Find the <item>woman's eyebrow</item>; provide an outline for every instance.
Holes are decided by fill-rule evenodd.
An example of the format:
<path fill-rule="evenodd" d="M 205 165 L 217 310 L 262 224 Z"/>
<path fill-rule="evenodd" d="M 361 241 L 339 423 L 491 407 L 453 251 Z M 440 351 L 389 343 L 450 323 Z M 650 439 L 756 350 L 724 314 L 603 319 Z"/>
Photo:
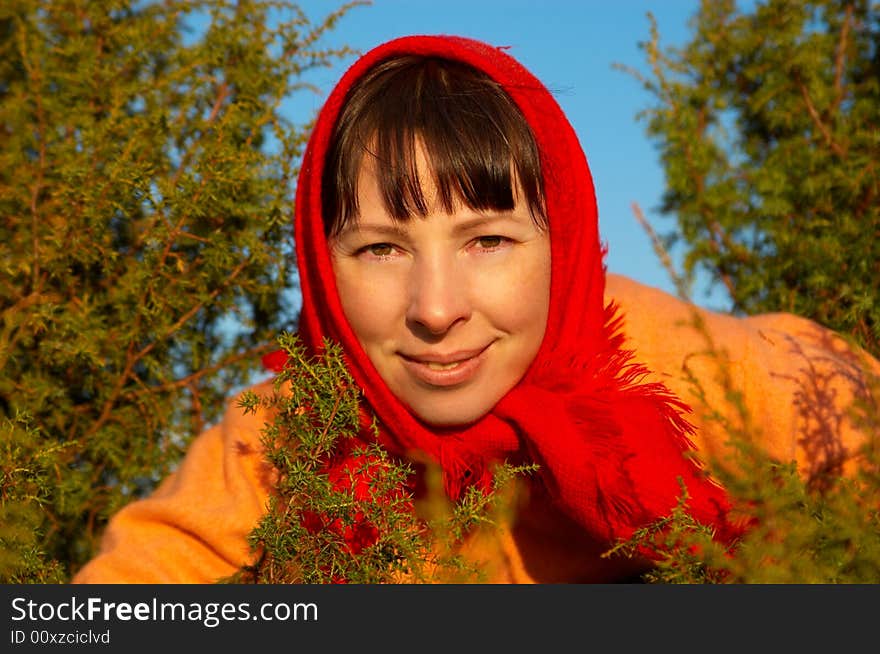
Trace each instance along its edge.
<path fill-rule="evenodd" d="M 345 232 L 358 233 L 362 233 L 366 232 L 375 235 L 384 235 L 392 237 L 402 237 L 406 235 L 406 231 L 400 227 L 392 225 L 382 224 L 373 224 L 355 223 L 348 229 L 344 230 Z"/>
<path fill-rule="evenodd" d="M 523 217 L 522 219 L 515 213 L 504 212 L 494 215 L 483 215 L 457 222 L 453 228 L 453 234 L 458 235 L 501 223 L 518 223 L 529 218 Z M 350 233 L 357 233 L 375 236 L 385 236 L 393 238 L 405 238 L 409 232 L 405 227 L 381 223 L 366 223 L 356 222 L 342 232 L 340 236 Z"/>
<path fill-rule="evenodd" d="M 508 222 L 512 222 L 516 223 L 520 222 L 516 214 L 506 212 L 495 215 L 485 216 L 481 216 L 471 219 L 465 220 L 456 224 L 453 230 L 453 234 L 458 234 L 465 233 L 499 223 Z"/>

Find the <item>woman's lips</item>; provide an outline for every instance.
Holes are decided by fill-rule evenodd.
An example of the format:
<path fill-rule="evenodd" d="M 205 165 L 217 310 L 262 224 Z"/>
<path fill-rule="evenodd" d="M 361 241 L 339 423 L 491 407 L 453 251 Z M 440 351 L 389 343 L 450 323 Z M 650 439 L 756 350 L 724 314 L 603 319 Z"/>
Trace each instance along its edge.
<path fill-rule="evenodd" d="M 428 385 L 438 387 L 446 387 L 453 386 L 466 382 L 475 375 L 485 360 L 489 345 L 481 349 L 457 352 L 446 355 L 434 354 L 425 354 L 411 357 L 401 354 L 404 366 L 410 374 L 420 381 Z"/>

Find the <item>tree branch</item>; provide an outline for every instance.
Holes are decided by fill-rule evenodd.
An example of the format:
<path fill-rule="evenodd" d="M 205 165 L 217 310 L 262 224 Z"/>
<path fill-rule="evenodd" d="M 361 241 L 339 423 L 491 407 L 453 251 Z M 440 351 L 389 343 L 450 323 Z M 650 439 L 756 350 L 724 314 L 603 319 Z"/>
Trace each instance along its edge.
<path fill-rule="evenodd" d="M 220 86 L 210 113 L 205 121 L 205 126 L 210 126 L 216 119 L 222 107 L 224 101 L 228 98 L 231 93 L 231 89 L 225 80 Z M 188 165 L 192 157 L 194 147 L 196 143 L 193 143 L 189 149 L 185 152 L 171 181 L 170 187 L 174 189 L 179 181 L 181 175 Z"/>
<path fill-rule="evenodd" d="M 42 81 L 42 75 L 28 56 L 28 49 L 25 35 L 27 31 L 22 24 L 17 31 L 20 35 L 18 47 L 20 57 L 27 73 L 28 85 L 32 93 L 37 119 L 38 165 L 31 191 L 30 207 L 32 238 L 32 276 L 31 289 L 32 293 L 39 293 L 40 264 L 39 259 L 39 237 L 38 233 L 39 219 L 39 196 L 43 186 L 44 174 L 46 162 L 46 121 L 42 98 L 39 88 Z"/>
<path fill-rule="evenodd" d="M 137 353 L 136 359 L 140 359 L 151 351 L 157 343 L 162 341 L 168 338 L 177 331 L 197 313 L 201 309 L 209 302 L 213 300 L 224 290 L 228 287 L 231 283 L 244 269 L 249 262 L 246 258 L 238 264 L 224 281 L 216 288 L 212 291 L 206 299 L 197 303 L 185 313 L 158 339 L 148 344 Z"/>
<path fill-rule="evenodd" d="M 828 128 L 823 122 L 811 100 L 806 86 L 800 78 L 796 76 L 798 86 L 807 109 L 815 125 L 823 135 L 826 145 L 837 155 L 842 158 L 846 156 L 843 148 L 835 142 Z"/>
<path fill-rule="evenodd" d="M 126 357 L 126 366 L 117 381 L 110 395 L 103 405 L 101 413 L 96 421 L 89 428 L 84 435 L 84 438 L 88 438 L 104 425 L 109 417 L 121 393 L 125 383 L 130 377 L 136 363 L 153 350 L 158 343 L 167 339 L 178 330 L 202 308 L 209 302 L 216 298 L 241 272 L 249 262 L 244 259 L 216 289 L 204 300 L 197 303 L 185 313 L 159 338 L 149 343 L 139 351 L 135 353 L 133 347 L 133 343 L 129 345 Z"/>
<path fill-rule="evenodd" d="M 832 111 L 835 113 L 843 99 L 843 76 L 846 51 L 849 30 L 853 12 L 853 5 L 847 5 L 846 10 L 846 15 L 842 26 L 840 39 L 838 45 L 835 60 L 835 79 L 834 83 L 835 93 L 835 98 L 832 104 Z"/>
<path fill-rule="evenodd" d="M 206 376 L 227 367 L 232 364 L 244 359 L 253 358 L 277 349 L 277 345 L 273 343 L 269 343 L 256 346 L 230 356 L 215 364 L 197 371 L 180 379 L 149 387 L 145 386 L 139 391 L 134 394 L 155 393 L 162 392 L 184 388 Z"/>

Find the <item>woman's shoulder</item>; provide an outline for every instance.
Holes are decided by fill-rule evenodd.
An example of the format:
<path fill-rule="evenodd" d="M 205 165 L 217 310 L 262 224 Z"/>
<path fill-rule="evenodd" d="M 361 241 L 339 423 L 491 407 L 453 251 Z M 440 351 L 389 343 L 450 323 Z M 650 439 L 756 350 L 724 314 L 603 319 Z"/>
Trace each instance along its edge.
<path fill-rule="evenodd" d="M 853 471 L 866 434 L 854 415 L 853 408 L 880 401 L 880 362 L 837 333 L 809 319 L 783 311 L 740 317 L 695 306 L 659 289 L 620 275 L 607 275 L 606 301 L 615 301 L 622 311 L 625 347 L 634 351 L 635 358 L 650 370 L 648 381 L 661 381 L 693 409 L 688 418 L 698 427 L 694 440 L 699 449 L 710 454 L 722 454 L 732 425 L 755 435 L 771 456 L 783 461 L 795 460 L 806 476 Z M 745 415 L 749 424 L 736 425 Z"/>

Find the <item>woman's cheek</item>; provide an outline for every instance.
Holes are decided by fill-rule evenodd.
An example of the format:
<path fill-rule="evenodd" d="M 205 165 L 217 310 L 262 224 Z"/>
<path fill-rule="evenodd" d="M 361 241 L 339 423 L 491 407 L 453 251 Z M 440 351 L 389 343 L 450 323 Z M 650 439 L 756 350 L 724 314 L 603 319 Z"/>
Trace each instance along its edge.
<path fill-rule="evenodd" d="M 474 280 L 472 287 L 478 292 L 476 296 L 506 306 L 522 308 L 542 300 L 545 296 L 549 299 L 549 262 L 542 256 L 540 251 L 530 250 L 520 252 L 512 251 L 496 258 L 488 265 L 475 266 L 470 277 Z"/>
<path fill-rule="evenodd" d="M 402 269 L 390 270 L 396 266 L 384 264 L 352 266 L 341 272 L 343 279 L 337 273 L 337 280 L 344 311 L 349 322 L 361 342 L 387 338 L 391 325 L 406 311 L 403 307 L 405 282 L 402 278 Z"/>

